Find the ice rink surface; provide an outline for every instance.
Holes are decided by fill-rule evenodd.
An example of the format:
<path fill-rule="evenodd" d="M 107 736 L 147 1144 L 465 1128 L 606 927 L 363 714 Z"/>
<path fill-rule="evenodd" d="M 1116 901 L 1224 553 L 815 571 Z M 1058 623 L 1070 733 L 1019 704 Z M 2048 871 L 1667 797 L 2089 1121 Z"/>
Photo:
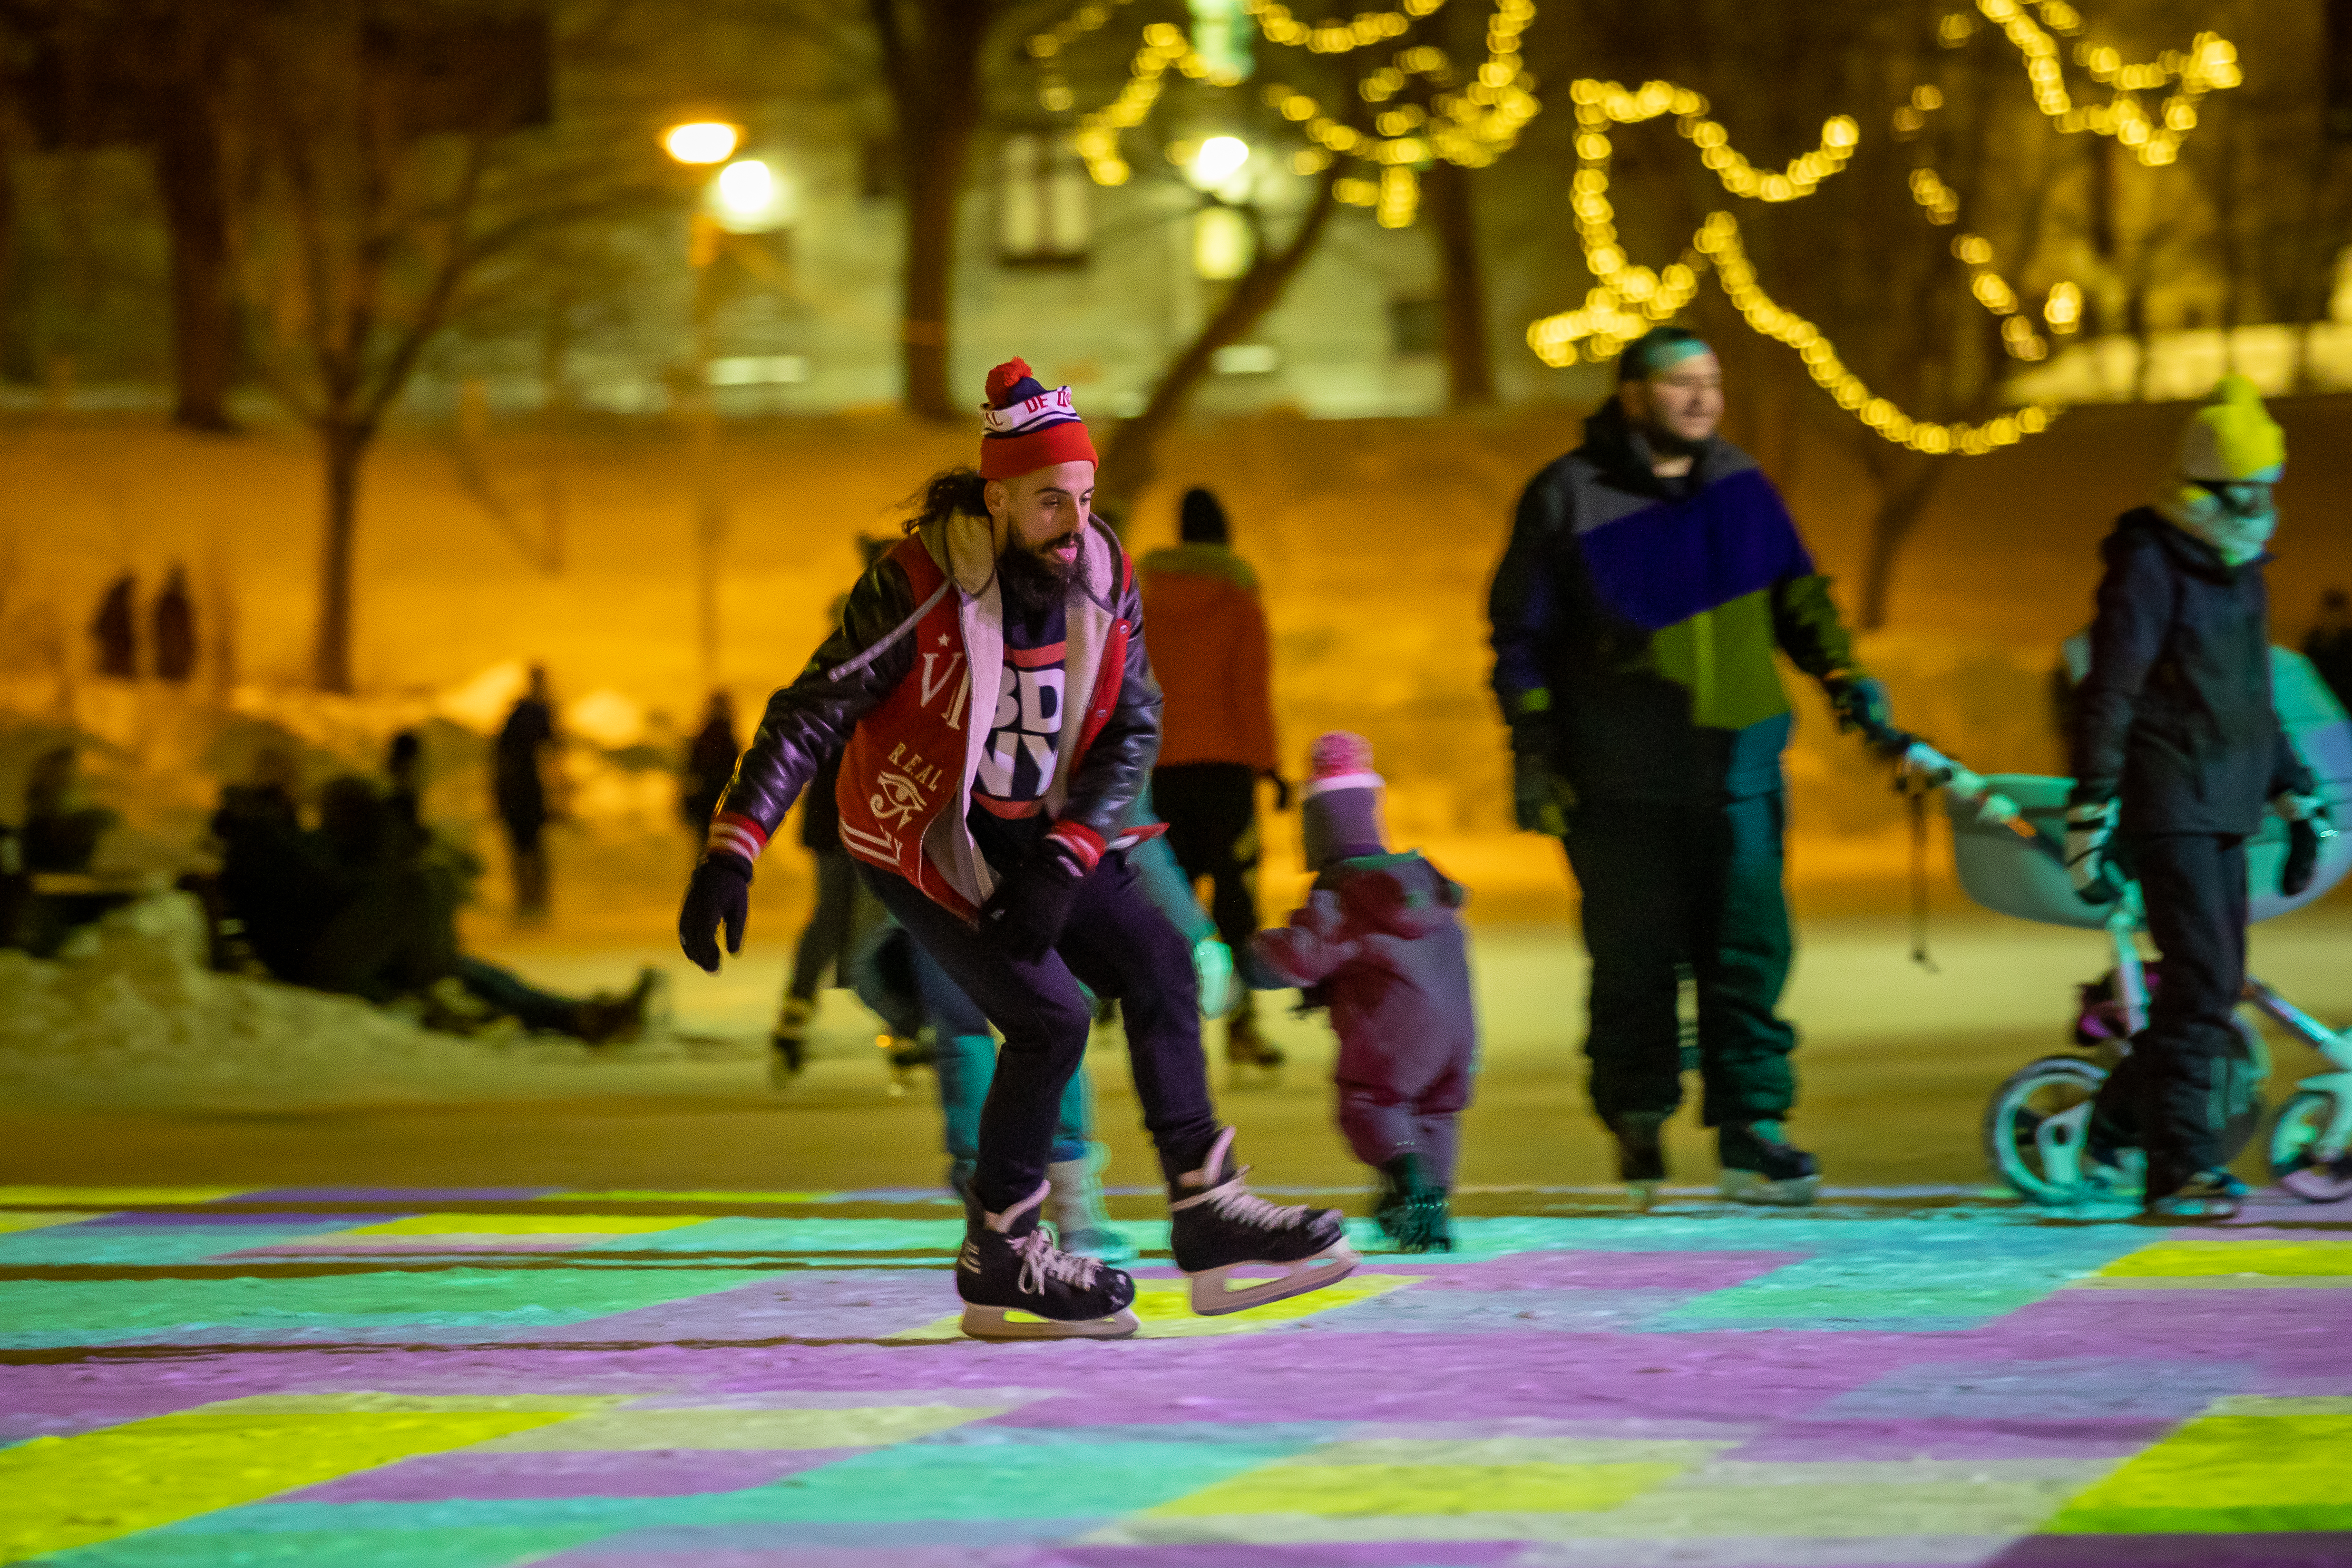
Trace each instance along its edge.
<path fill-rule="evenodd" d="M 107 1568 L 264 1563 L 665 1568 L 1276 1568 L 1470 1565 L 2205 1568 L 2346 1563 L 2352 1547 L 2352 1213 L 2266 1202 L 2221 1230 L 2149 1230 L 2106 1214 L 2040 1215 L 1953 1192 L 1832 1197 L 1812 1212 L 1747 1212 L 1688 1196 L 1635 1218 L 1598 1194 L 1490 1192 L 1451 1256 L 1383 1254 L 1325 1291 L 1222 1319 L 1192 1317 L 1164 1257 L 1165 1226 L 1128 1222 L 1147 1252 L 1136 1341 L 986 1346 L 954 1336 L 954 1208 L 919 1192 L 625 1192 L 467 1188 L 107 1189 L 17 1186 L 0 1198 L 0 1561 Z"/>

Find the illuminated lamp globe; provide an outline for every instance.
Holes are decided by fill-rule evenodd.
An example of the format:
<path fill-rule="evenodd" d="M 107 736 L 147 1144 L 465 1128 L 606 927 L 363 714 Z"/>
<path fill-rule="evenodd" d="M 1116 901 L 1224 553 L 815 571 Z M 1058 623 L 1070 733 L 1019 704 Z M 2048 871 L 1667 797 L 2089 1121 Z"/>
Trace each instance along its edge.
<path fill-rule="evenodd" d="M 1209 137 L 1202 142 L 1193 157 L 1191 172 L 1194 183 L 1204 189 L 1221 185 L 1240 170 L 1251 157 L 1251 150 L 1241 139 L 1228 135 Z"/>
<path fill-rule="evenodd" d="M 772 165 L 759 159 L 742 159 L 726 165 L 718 174 L 708 195 L 711 212 L 722 226 L 736 233 L 754 233 L 780 227 L 787 219 L 787 190 Z"/>
<path fill-rule="evenodd" d="M 662 144 L 667 154 L 681 164 L 704 165 L 723 162 L 731 155 L 742 138 L 739 127 L 721 121 L 694 121 L 673 126 L 663 134 Z"/>

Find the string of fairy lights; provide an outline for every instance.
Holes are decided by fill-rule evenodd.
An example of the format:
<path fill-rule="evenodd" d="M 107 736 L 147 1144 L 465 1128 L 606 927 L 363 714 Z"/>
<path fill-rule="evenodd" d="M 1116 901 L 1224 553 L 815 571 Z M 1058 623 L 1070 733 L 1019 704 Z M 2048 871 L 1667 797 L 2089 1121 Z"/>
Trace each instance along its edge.
<path fill-rule="evenodd" d="M 1592 284 L 1580 306 L 1534 321 L 1526 331 L 1530 350 L 1551 366 L 1612 360 L 1633 338 L 1686 308 L 1708 270 L 1749 329 L 1790 347 L 1832 400 L 1885 439 L 1924 453 L 1985 454 L 2046 428 L 2055 411 L 2037 405 L 1975 423 L 1920 421 L 1869 390 L 1815 324 L 1780 306 L 1762 288 L 1730 212 L 1709 213 L 1676 260 L 1658 267 L 1633 263 L 1619 238 L 1609 194 L 1613 129 L 1668 116 L 1730 196 L 1774 204 L 1804 199 L 1844 168 L 1862 137 L 1858 122 L 1844 114 L 1824 120 L 1817 145 L 1779 168 L 1759 167 L 1735 147 L 1701 93 L 1661 80 L 1631 90 L 1614 82 L 1579 78 L 1567 89 L 1579 122 L 1570 208 Z M 1493 0 L 1479 65 L 1463 73 L 1444 50 L 1425 42 L 1400 49 L 1355 84 L 1373 127 L 1364 131 L 1314 96 L 1276 82 L 1261 88 L 1263 102 L 1298 127 L 1308 145 L 1290 155 L 1295 172 L 1317 174 L 1342 157 L 1368 166 L 1369 173 L 1336 181 L 1338 200 L 1372 210 L 1382 227 L 1409 227 L 1418 215 L 1420 170 L 1437 161 L 1481 169 L 1508 152 L 1543 107 L 1519 47 L 1537 13 L 1533 0 Z M 2060 133 L 2109 136 L 2149 168 L 2174 162 L 2207 95 L 2242 84 L 2235 46 L 2211 31 L 2148 62 L 2126 63 L 2116 48 L 2077 41 L 2071 58 L 2111 95 L 2105 104 L 2079 104 L 2068 87 L 2060 39 L 2080 34 L 2084 19 L 2068 0 L 1978 0 L 1940 18 L 1938 44 L 1958 49 L 1989 24 L 2019 53 L 2038 109 Z M 1144 124 L 1160 99 L 1168 71 L 1220 87 L 1238 86 L 1247 68 L 1200 52 L 1182 28 L 1161 21 L 1147 26 L 1118 94 L 1080 118 L 1070 142 L 1097 185 L 1118 186 L 1134 173 L 1121 151 L 1122 133 Z M 1267 44 L 1345 57 L 1400 38 L 1449 0 L 1402 0 L 1395 8 L 1310 25 L 1276 0 L 1237 0 L 1241 11 Z M 2046 359 L 2050 343 L 1981 235 L 1960 232 L 1950 244 L 1977 302 L 1999 319 L 2004 351 L 2024 362 Z M 1073 42 L 1104 26 L 1129 0 L 1092 0 L 1028 41 L 1044 107 L 1059 113 L 1073 104 L 1059 62 Z M 1911 172 L 1910 194 L 1930 225 L 1957 225 L 1962 197 L 1930 166 Z M 2084 297 L 2079 284 L 2062 279 L 2048 289 L 2040 314 L 2049 335 L 2068 335 L 2081 324 Z M 1916 136 L 1944 101 L 1937 88 L 1922 84 L 1893 115 L 1896 139 Z M 2153 114 L 2138 95 L 2165 94 Z M 1401 97 L 1418 82 L 1427 102 Z"/>

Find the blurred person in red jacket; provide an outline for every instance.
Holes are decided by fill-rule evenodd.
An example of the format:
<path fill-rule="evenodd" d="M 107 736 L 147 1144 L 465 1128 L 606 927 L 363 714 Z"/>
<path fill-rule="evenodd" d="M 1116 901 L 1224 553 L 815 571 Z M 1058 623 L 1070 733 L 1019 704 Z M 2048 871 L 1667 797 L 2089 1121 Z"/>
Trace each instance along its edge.
<path fill-rule="evenodd" d="M 1179 545 L 1147 554 L 1139 569 L 1146 622 L 1154 629 L 1151 654 L 1164 692 L 1162 744 L 1151 778 L 1152 804 L 1168 825 L 1167 841 L 1188 880 L 1211 882 L 1210 912 L 1243 979 L 1228 1019 L 1227 1058 L 1234 1066 L 1278 1067 L 1283 1058 L 1257 1030 L 1253 990 L 1273 985 L 1253 957 L 1250 939 L 1258 927 L 1255 875 L 1257 863 L 1256 784 L 1261 776 L 1274 783 L 1277 810 L 1289 807 L 1288 786 L 1282 777 L 1271 702 L 1269 640 L 1255 571 L 1231 547 L 1227 516 L 1211 490 L 1195 486 L 1181 497 Z"/>

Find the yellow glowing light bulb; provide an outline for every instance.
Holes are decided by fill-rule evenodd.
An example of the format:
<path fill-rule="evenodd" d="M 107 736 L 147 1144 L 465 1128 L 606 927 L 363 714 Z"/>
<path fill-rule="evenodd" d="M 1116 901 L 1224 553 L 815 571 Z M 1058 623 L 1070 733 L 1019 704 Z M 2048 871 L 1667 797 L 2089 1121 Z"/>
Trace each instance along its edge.
<path fill-rule="evenodd" d="M 676 125 L 666 131 L 662 139 L 663 149 L 677 162 L 691 165 L 707 165 L 726 162 L 740 143 L 742 135 L 739 127 L 721 121 L 698 121 Z"/>

